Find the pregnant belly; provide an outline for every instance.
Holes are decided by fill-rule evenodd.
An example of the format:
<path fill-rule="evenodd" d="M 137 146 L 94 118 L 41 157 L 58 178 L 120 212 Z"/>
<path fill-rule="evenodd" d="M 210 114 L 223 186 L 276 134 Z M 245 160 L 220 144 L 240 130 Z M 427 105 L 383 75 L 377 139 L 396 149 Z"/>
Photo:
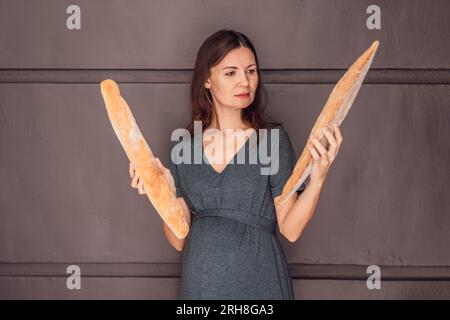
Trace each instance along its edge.
<path fill-rule="evenodd" d="M 267 264 L 276 263 L 275 259 L 278 249 L 275 236 L 259 229 L 238 221 L 221 217 L 205 217 L 194 221 L 191 226 L 190 233 L 187 239 L 183 255 L 183 263 L 188 267 L 199 270 L 209 270 L 213 269 L 218 272 L 225 272 L 234 268 L 238 263 L 241 269 L 245 267 L 253 268 L 259 264 Z"/>
<path fill-rule="evenodd" d="M 258 292 L 272 291 L 280 289 L 280 274 L 283 282 L 289 281 L 285 263 L 283 262 L 282 253 L 273 235 L 238 221 L 221 217 L 207 217 L 196 220 L 192 223 L 183 254 L 183 263 L 182 280 L 184 291 L 189 292 L 197 291 L 207 294 L 230 292 L 246 292 L 247 288 L 252 288 Z M 282 287 L 287 287 L 285 283 Z"/>

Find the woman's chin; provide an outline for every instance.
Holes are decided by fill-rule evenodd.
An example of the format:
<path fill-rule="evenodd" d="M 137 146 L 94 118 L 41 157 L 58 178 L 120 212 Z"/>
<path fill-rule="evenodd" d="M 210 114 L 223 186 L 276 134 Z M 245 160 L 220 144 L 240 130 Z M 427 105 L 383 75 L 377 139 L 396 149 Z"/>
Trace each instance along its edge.
<path fill-rule="evenodd" d="M 252 102 L 250 102 L 246 101 L 248 102 L 243 102 L 239 104 L 238 104 L 234 107 L 237 109 L 244 109 L 250 106 Z"/>

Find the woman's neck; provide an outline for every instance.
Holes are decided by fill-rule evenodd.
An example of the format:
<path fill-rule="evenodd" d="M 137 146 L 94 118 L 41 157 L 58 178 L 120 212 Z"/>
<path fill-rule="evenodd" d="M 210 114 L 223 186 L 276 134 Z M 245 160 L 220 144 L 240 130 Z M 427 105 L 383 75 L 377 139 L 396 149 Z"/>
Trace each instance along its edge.
<path fill-rule="evenodd" d="M 242 109 L 220 108 L 214 108 L 214 112 L 213 119 L 209 128 L 220 129 L 224 134 L 226 130 L 245 130 L 251 127 L 250 125 L 242 120 Z"/>

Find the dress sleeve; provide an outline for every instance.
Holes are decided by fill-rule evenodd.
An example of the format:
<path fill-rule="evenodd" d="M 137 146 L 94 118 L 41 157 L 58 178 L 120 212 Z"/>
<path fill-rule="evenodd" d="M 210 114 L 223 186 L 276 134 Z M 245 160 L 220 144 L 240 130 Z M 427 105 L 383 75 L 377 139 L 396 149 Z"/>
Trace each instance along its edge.
<path fill-rule="evenodd" d="M 293 148 L 289 137 L 287 133 L 283 127 L 277 127 L 279 134 L 279 143 L 278 150 L 274 149 L 275 155 L 278 151 L 278 170 L 276 170 L 276 165 L 272 173 L 274 173 L 269 176 L 271 191 L 274 198 L 280 195 L 282 191 L 285 184 L 289 178 L 292 173 L 294 168 L 297 161 L 297 158 Z M 300 186 L 296 191 L 299 195 L 303 192 L 306 187 L 305 182 L 300 185 Z"/>
<path fill-rule="evenodd" d="M 178 166 L 174 162 L 172 158 L 177 156 L 176 154 L 172 155 L 172 151 L 174 146 L 175 146 L 176 142 L 171 141 L 170 143 L 168 159 L 168 167 L 174 179 L 175 186 L 176 190 L 176 196 L 179 197 L 183 197 L 184 195 L 183 190 L 180 183 L 180 179 L 178 171 Z"/>

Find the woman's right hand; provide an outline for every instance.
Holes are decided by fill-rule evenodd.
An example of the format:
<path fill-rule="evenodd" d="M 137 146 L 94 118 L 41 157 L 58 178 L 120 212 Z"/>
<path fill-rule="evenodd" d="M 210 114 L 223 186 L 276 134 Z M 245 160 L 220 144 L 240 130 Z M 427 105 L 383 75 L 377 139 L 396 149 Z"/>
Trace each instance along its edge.
<path fill-rule="evenodd" d="M 134 167 L 134 166 L 130 161 L 129 170 L 130 176 L 132 179 L 131 183 L 131 187 L 136 188 L 138 189 L 138 193 L 142 195 L 146 193 L 144 185 L 137 172 Z M 159 159 L 160 158 L 155 158 L 155 161 L 162 174 L 166 181 L 169 185 L 171 191 L 176 195 L 176 192 L 174 180 L 172 175 L 169 169 L 163 166 Z"/>

